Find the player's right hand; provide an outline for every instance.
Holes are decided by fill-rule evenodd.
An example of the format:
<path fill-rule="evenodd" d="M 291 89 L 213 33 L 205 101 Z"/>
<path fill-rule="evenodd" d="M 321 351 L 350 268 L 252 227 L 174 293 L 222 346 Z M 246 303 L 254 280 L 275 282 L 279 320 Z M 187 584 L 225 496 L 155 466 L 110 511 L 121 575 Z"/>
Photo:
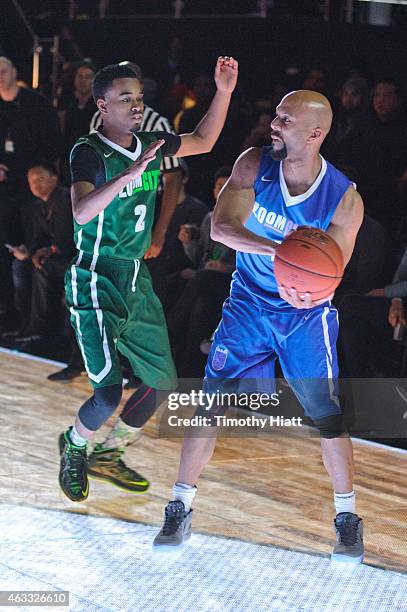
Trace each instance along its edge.
<path fill-rule="evenodd" d="M 133 164 L 126 170 L 125 174 L 128 178 L 133 179 L 140 178 L 143 173 L 150 162 L 156 158 L 156 153 L 161 146 L 165 143 L 165 140 L 161 139 L 149 145 L 145 150 Z"/>
<path fill-rule="evenodd" d="M 325 303 L 333 298 L 334 294 L 322 299 L 312 301 L 310 293 L 299 293 L 293 288 L 287 288 L 282 285 L 278 287 L 280 297 L 293 306 L 298 309 L 310 309 Z"/>

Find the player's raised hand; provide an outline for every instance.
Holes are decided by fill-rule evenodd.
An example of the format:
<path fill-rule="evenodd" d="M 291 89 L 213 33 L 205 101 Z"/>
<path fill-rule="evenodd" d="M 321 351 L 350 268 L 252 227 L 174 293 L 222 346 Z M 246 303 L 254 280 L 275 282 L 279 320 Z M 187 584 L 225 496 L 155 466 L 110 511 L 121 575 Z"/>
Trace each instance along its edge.
<path fill-rule="evenodd" d="M 149 163 L 156 158 L 156 153 L 158 150 L 165 142 L 162 138 L 149 145 L 145 150 L 133 164 L 127 169 L 125 173 L 128 177 L 132 179 L 139 178 L 145 170 Z"/>
<path fill-rule="evenodd" d="M 218 90 L 223 92 L 232 93 L 236 86 L 238 74 L 238 61 L 232 57 L 226 56 L 220 56 L 217 61 L 215 69 L 215 80 Z"/>

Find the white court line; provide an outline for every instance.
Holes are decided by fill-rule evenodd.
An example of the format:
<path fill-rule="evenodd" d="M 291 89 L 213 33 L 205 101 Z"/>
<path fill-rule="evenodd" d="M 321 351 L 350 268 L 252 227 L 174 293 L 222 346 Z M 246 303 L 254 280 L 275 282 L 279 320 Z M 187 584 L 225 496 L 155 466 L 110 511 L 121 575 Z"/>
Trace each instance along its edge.
<path fill-rule="evenodd" d="M 0 347 L 0 353 L 8 354 L 17 357 L 33 361 L 44 363 L 61 367 L 65 367 L 69 364 L 63 362 L 52 360 L 37 356 L 25 353 L 10 349 L 7 349 L 3 347 Z"/>
<path fill-rule="evenodd" d="M 360 438 L 351 437 L 351 440 L 358 443 L 371 446 L 377 447 L 382 449 L 389 450 L 399 453 L 403 454 L 407 454 L 407 450 L 387 445 L 373 441 Z"/>

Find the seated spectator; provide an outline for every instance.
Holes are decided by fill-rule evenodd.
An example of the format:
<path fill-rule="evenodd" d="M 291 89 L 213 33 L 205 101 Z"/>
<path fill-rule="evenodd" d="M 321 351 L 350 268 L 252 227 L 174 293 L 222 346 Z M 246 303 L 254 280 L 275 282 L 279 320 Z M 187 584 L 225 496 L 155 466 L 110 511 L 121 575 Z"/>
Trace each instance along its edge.
<path fill-rule="evenodd" d="M 186 187 L 188 183 L 189 173 L 187 163 L 180 158 L 180 166 L 183 178 L 175 210 L 167 229 L 164 246 L 157 258 L 148 260 L 148 266 L 153 282 L 154 290 L 162 302 L 165 314 L 172 307 L 185 283 L 180 273 L 192 263 L 189 259 L 178 237 L 181 227 L 194 227 L 198 229 L 203 219 L 208 212 L 208 207 L 200 200 L 186 193 Z"/>
<path fill-rule="evenodd" d="M 33 195 L 37 198 L 33 204 L 33 233 L 30 243 L 17 246 L 10 246 L 10 251 L 14 257 L 12 268 L 15 291 L 15 305 L 20 315 L 20 332 L 24 350 L 30 350 L 39 341 L 53 340 L 56 334 L 61 333 L 62 317 L 63 279 L 67 266 L 75 251 L 73 240 L 73 226 L 70 197 L 68 189 L 60 186 L 55 168 L 49 162 L 37 162 L 30 167 L 27 175 L 29 186 Z"/>
<path fill-rule="evenodd" d="M 13 323 L 13 289 L 11 271 L 12 258 L 3 244 L 17 245 L 26 240 L 25 233 L 29 233 L 29 219 L 25 218 L 26 206 L 31 197 L 26 178 L 27 168 L 33 159 L 43 159 L 54 162 L 60 157 L 61 137 L 57 116 L 50 104 L 44 97 L 28 88 L 19 87 L 17 80 L 17 72 L 11 61 L 5 57 L 0 57 L 0 280 L 0 327 L 11 327 Z"/>
<path fill-rule="evenodd" d="M 392 372 L 385 371 L 386 362 L 391 364 L 400 358 L 400 352 L 394 340 L 402 339 L 406 324 L 405 306 L 403 299 L 407 298 L 407 249 L 406 249 L 393 278 L 392 283 L 381 288 L 371 290 L 365 295 L 348 295 L 341 302 L 339 307 L 341 344 L 343 348 L 344 372 L 345 376 L 356 378 L 367 378 L 386 375 L 401 376 L 401 365 L 395 366 Z"/>
<path fill-rule="evenodd" d="M 210 237 L 212 213 L 208 213 L 204 219 L 199 229 L 199 237 L 194 237 L 190 228 L 182 226 L 179 234 L 179 238 L 183 244 L 192 265 L 181 273 L 182 277 L 187 281 L 185 287 L 168 316 L 168 326 L 170 339 L 179 377 L 189 378 L 202 377 L 205 364 L 205 357 L 200 350 L 201 342 L 210 336 L 220 320 L 222 305 L 229 292 L 231 275 L 235 268 L 235 252 L 221 243 L 214 242 Z M 230 174 L 231 169 L 222 168 L 215 176 L 215 183 L 213 192 L 215 200 Z"/>

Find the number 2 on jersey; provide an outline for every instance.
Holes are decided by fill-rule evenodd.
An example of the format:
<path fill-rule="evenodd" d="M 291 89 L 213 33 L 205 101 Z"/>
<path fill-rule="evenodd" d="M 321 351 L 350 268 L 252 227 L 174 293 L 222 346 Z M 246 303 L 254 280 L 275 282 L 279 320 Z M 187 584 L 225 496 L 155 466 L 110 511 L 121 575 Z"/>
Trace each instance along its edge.
<path fill-rule="evenodd" d="M 134 210 L 134 214 L 139 216 L 136 222 L 135 227 L 135 232 L 140 232 L 144 230 L 145 226 L 146 206 L 141 204 L 136 206 Z"/>

